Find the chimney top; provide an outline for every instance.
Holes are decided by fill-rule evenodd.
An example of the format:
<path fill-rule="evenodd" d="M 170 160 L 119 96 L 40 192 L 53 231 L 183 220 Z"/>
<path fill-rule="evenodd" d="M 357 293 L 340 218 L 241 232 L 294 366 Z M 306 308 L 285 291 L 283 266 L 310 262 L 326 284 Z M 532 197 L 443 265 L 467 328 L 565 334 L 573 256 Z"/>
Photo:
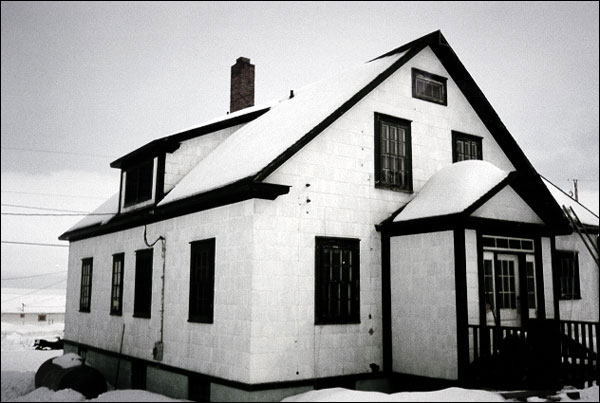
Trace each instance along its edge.
<path fill-rule="evenodd" d="M 251 64 L 249 58 L 239 57 L 231 68 L 231 81 L 230 104 L 230 113 L 253 106 L 254 106 L 254 90 L 255 66 Z"/>

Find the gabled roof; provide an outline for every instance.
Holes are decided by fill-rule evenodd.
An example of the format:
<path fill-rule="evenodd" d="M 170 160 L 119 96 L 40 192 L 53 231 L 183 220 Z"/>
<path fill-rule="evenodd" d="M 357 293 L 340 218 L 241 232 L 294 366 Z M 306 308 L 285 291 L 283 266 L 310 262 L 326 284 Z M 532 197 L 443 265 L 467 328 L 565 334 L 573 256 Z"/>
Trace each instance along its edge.
<path fill-rule="evenodd" d="M 220 144 L 191 170 L 159 204 L 162 205 L 224 186 L 249 176 L 257 176 L 271 164 L 293 147 L 305 136 L 317 127 L 334 111 L 367 86 L 377 77 L 399 61 L 404 53 L 372 61 L 353 69 L 294 91 L 294 97 L 283 101 L 272 107 L 270 111 L 235 132 Z"/>
<path fill-rule="evenodd" d="M 435 31 L 389 52 L 347 73 L 306 87 L 298 91 L 293 98 L 283 101 L 266 111 L 236 132 L 213 150 L 202 160 L 159 202 L 158 209 L 216 192 L 220 189 L 230 189 L 239 183 L 254 189 L 262 181 L 408 61 L 426 47 L 431 49 L 463 93 L 481 120 L 519 173 L 521 179 L 514 186 L 518 193 L 538 202 L 533 208 L 543 221 L 562 227 L 567 225 L 567 221 L 535 170 L 440 31 Z M 161 140 L 170 147 L 176 139 L 180 140 L 186 137 L 182 133 Z M 136 159 L 139 155 L 128 155 L 112 163 L 117 166 L 127 159 Z M 64 233 L 60 239 L 68 239 L 70 233 Z M 149 152 L 155 152 L 154 146 L 148 145 Z M 285 191 L 279 188 L 275 193 Z"/>
<path fill-rule="evenodd" d="M 428 180 L 422 189 L 394 218 L 392 222 L 400 222 L 433 217 L 465 213 L 469 211 L 474 211 L 474 207 L 484 199 L 487 200 L 508 184 L 510 173 L 502 170 L 488 162 L 479 160 L 470 160 L 452 164 L 441 169 Z"/>

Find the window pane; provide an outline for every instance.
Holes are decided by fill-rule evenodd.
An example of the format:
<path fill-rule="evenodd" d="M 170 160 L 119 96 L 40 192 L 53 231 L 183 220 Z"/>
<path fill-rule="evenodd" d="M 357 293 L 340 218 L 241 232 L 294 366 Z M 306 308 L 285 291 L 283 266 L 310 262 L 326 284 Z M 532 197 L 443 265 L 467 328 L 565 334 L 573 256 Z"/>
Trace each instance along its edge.
<path fill-rule="evenodd" d="M 204 323 L 213 323 L 214 309 L 214 288 L 215 254 L 215 239 L 208 239 L 210 240 L 191 242 L 190 280 L 189 305 L 189 321 Z"/>

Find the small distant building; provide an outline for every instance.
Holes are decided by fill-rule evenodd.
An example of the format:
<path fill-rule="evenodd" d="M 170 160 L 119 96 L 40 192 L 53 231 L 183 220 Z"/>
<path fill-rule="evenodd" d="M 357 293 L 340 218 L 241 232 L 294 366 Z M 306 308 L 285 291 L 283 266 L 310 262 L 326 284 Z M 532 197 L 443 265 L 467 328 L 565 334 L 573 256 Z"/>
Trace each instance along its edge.
<path fill-rule="evenodd" d="M 2 303 L 1 322 L 19 325 L 48 325 L 65 322 L 65 293 L 56 295 L 52 294 L 39 295 L 34 293 L 28 294 L 29 290 L 11 289 L 2 288 Z"/>

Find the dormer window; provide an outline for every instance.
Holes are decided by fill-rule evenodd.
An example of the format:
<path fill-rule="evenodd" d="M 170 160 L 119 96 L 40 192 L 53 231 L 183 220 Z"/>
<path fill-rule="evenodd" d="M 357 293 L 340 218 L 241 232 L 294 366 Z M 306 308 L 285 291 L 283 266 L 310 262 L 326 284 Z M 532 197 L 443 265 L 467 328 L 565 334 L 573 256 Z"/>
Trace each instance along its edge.
<path fill-rule="evenodd" d="M 124 206 L 128 206 L 140 203 L 152 199 L 154 168 L 154 159 L 150 159 L 126 170 L 125 171 L 125 187 Z"/>
<path fill-rule="evenodd" d="M 412 70 L 412 97 L 443 105 L 447 105 L 447 85 L 446 87 L 447 80 L 446 78 L 414 68 Z"/>

